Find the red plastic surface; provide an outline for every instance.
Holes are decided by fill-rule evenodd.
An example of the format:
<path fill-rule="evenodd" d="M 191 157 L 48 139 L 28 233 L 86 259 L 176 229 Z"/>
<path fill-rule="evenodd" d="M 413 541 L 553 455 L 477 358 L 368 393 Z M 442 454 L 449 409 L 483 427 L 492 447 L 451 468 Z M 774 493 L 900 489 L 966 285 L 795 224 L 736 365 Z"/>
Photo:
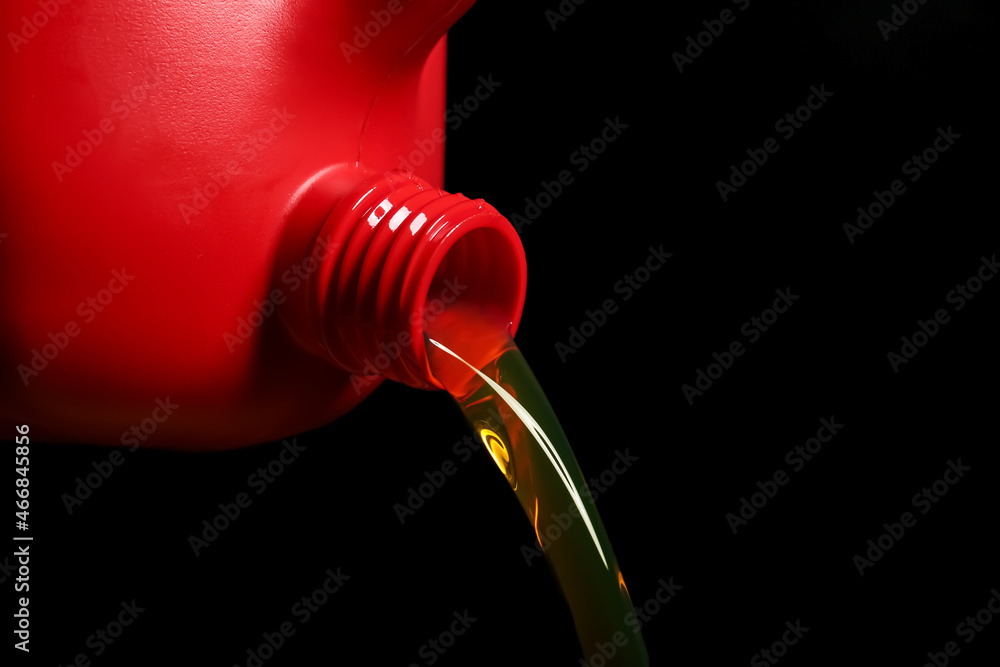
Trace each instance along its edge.
<path fill-rule="evenodd" d="M 379 382 L 354 376 L 375 371 L 414 386 L 436 386 L 423 357 L 422 318 L 456 276 L 464 306 L 480 301 L 497 305 L 517 328 L 524 297 L 524 253 L 510 224 L 487 204 L 442 192 L 445 32 L 473 1 L 214 3 L 191 2 L 67 3 L 7 2 L 0 11 L 11 51 L 0 62 L 6 100 L 0 115 L 9 135 L 1 160 L 3 183 L 0 299 L 3 415 L 30 425 L 41 440 L 188 448 L 226 448 L 273 440 L 325 424 L 363 400 Z M 412 177 L 398 172 L 403 159 L 420 166 Z"/>

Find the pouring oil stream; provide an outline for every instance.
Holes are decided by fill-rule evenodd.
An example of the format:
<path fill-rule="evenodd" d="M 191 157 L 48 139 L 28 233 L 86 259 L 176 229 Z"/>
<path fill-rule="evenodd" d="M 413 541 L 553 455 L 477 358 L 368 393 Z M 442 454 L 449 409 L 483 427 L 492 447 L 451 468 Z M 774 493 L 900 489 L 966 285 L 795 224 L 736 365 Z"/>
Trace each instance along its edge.
<path fill-rule="evenodd" d="M 634 611 L 623 577 L 591 495 L 565 435 L 536 379 L 508 332 L 507 326 L 481 312 L 470 313 L 458 310 L 425 335 L 430 369 L 451 393 L 515 493 L 535 530 L 536 536 L 554 570 L 570 608 L 584 656 L 584 665 L 599 664 L 618 667 L 644 667 L 650 664 L 644 642 L 634 623 L 625 622 Z"/>

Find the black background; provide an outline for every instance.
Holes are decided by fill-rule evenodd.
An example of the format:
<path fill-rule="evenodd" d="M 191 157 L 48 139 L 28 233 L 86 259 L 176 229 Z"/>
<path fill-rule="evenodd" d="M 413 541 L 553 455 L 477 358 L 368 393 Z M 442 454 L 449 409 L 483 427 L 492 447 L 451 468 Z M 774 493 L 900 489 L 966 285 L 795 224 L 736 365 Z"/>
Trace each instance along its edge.
<path fill-rule="evenodd" d="M 751 1 L 745 11 L 727 1 L 658 6 L 588 1 L 552 29 L 546 15 L 558 2 L 479 2 L 450 32 L 449 102 L 460 102 L 488 74 L 502 85 L 448 136 L 446 188 L 487 200 L 511 218 L 566 168 L 575 180 L 521 232 L 529 269 L 528 295 L 518 341 L 566 429 L 585 475 L 599 474 L 625 449 L 639 459 L 597 502 L 636 605 L 653 598 L 662 578 L 683 586 L 643 631 L 654 664 L 746 664 L 797 619 L 810 630 L 780 664 L 923 664 L 949 640 L 960 643 L 955 665 L 993 665 L 1000 654 L 1000 618 L 966 644 L 955 625 L 984 606 L 1000 579 L 997 563 L 997 469 L 987 455 L 996 445 L 997 281 L 991 281 L 959 311 L 945 297 L 997 252 L 992 194 L 996 178 L 994 73 L 985 73 L 986 43 L 996 39 L 995 7 L 975 2 L 927 2 L 886 41 L 876 23 L 893 12 L 889 2 L 805 3 Z M 521 550 L 535 535 L 502 476 L 483 452 L 461 463 L 451 449 L 469 430 L 447 395 L 385 384 L 354 412 L 323 429 L 297 437 L 305 452 L 197 558 L 186 539 L 246 487 L 248 475 L 277 456 L 282 443 L 199 457 L 155 451 L 125 453 L 126 463 L 70 516 L 59 498 L 111 450 L 68 446 L 34 447 L 32 477 L 39 529 L 33 545 L 33 664 L 70 664 L 92 634 L 133 598 L 147 611 L 93 665 L 246 665 L 246 651 L 292 616 L 290 607 L 338 568 L 351 579 L 266 665 L 335 664 L 424 665 L 419 646 L 446 629 L 455 610 L 478 619 L 436 665 L 577 665 L 581 655 L 567 607 L 546 564 L 526 565 Z M 815 435 L 822 417 L 844 428 L 734 536 L 725 517 L 785 464 L 785 453 Z M 972 469 L 861 577 L 852 560 L 912 506 L 911 499 L 959 459 Z M 842 227 L 895 179 L 905 180 L 907 191 L 852 245 Z M 402 526 L 392 508 L 448 458 L 459 470 Z M 770 136 L 781 148 L 724 203 L 715 184 Z M 608 297 L 620 307 L 584 346 L 562 362 L 554 347 Z M 680 389 L 738 338 L 747 351 L 691 405 Z M 886 357 L 941 307 L 952 319 L 896 373 Z M 728 7 L 736 19 L 680 73 L 671 55 Z M 961 136 L 918 181 L 910 184 L 900 165 L 932 143 L 940 126 Z M 613 286 L 660 245 L 674 256 L 626 302 Z M 740 326 L 772 305 L 778 288 L 800 297 L 758 341 L 748 345 Z M 775 132 L 775 123 L 822 85 L 833 94 L 790 139 Z M 569 155 L 599 135 L 609 117 L 628 126 L 582 173 Z"/>

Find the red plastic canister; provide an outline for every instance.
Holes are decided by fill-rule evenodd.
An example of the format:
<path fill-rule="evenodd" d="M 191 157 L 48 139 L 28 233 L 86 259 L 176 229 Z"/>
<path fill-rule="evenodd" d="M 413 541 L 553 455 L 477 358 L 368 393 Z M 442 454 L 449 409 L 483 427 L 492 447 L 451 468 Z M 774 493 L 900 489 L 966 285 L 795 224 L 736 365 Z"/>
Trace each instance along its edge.
<path fill-rule="evenodd" d="M 0 291 L 3 416 L 30 425 L 41 440 L 216 450 L 275 440 L 327 423 L 362 401 L 385 377 L 417 387 L 440 387 L 427 368 L 423 326 L 456 304 L 489 304 L 518 326 L 527 281 L 523 249 L 508 220 L 486 203 L 443 191 L 446 29 L 473 3 L 469 0 L 214 3 L 184 2 L 73 3 L 67 0 L 21 0 L 4 3 L 0 16 L 11 52 L 0 61 L 5 100 L 0 117 L 9 134 L 0 162 L 4 187 L 0 244 Z"/>

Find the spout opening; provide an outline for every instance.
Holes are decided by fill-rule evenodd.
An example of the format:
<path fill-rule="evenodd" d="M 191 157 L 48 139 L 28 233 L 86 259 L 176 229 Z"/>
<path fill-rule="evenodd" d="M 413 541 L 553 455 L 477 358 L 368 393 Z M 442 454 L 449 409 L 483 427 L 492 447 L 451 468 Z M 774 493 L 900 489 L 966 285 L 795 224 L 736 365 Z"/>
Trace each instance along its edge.
<path fill-rule="evenodd" d="M 413 324 L 412 334 L 415 340 L 424 341 L 425 336 L 448 342 L 448 346 L 477 368 L 486 363 L 516 332 L 522 312 L 526 287 L 526 267 L 523 249 L 515 232 L 507 220 L 491 209 L 465 220 L 450 236 L 449 242 L 443 243 L 429 265 L 433 268 L 421 304 L 416 304 L 421 315 Z M 463 385 L 471 371 L 463 367 L 431 369 L 423 344 L 413 354 L 432 386 L 448 389 Z"/>
<path fill-rule="evenodd" d="M 385 172 L 362 180 L 334 206 L 319 237 L 332 249 L 309 277 L 308 298 L 316 324 L 312 349 L 356 377 L 365 387 L 380 376 L 418 388 L 448 388 L 429 368 L 424 334 L 442 332 L 462 351 L 469 351 L 462 341 L 475 341 L 476 322 L 480 331 L 508 341 L 519 325 L 526 288 L 526 268 L 523 248 L 513 226 L 488 203 L 441 191 L 415 176 L 401 172 Z"/>

